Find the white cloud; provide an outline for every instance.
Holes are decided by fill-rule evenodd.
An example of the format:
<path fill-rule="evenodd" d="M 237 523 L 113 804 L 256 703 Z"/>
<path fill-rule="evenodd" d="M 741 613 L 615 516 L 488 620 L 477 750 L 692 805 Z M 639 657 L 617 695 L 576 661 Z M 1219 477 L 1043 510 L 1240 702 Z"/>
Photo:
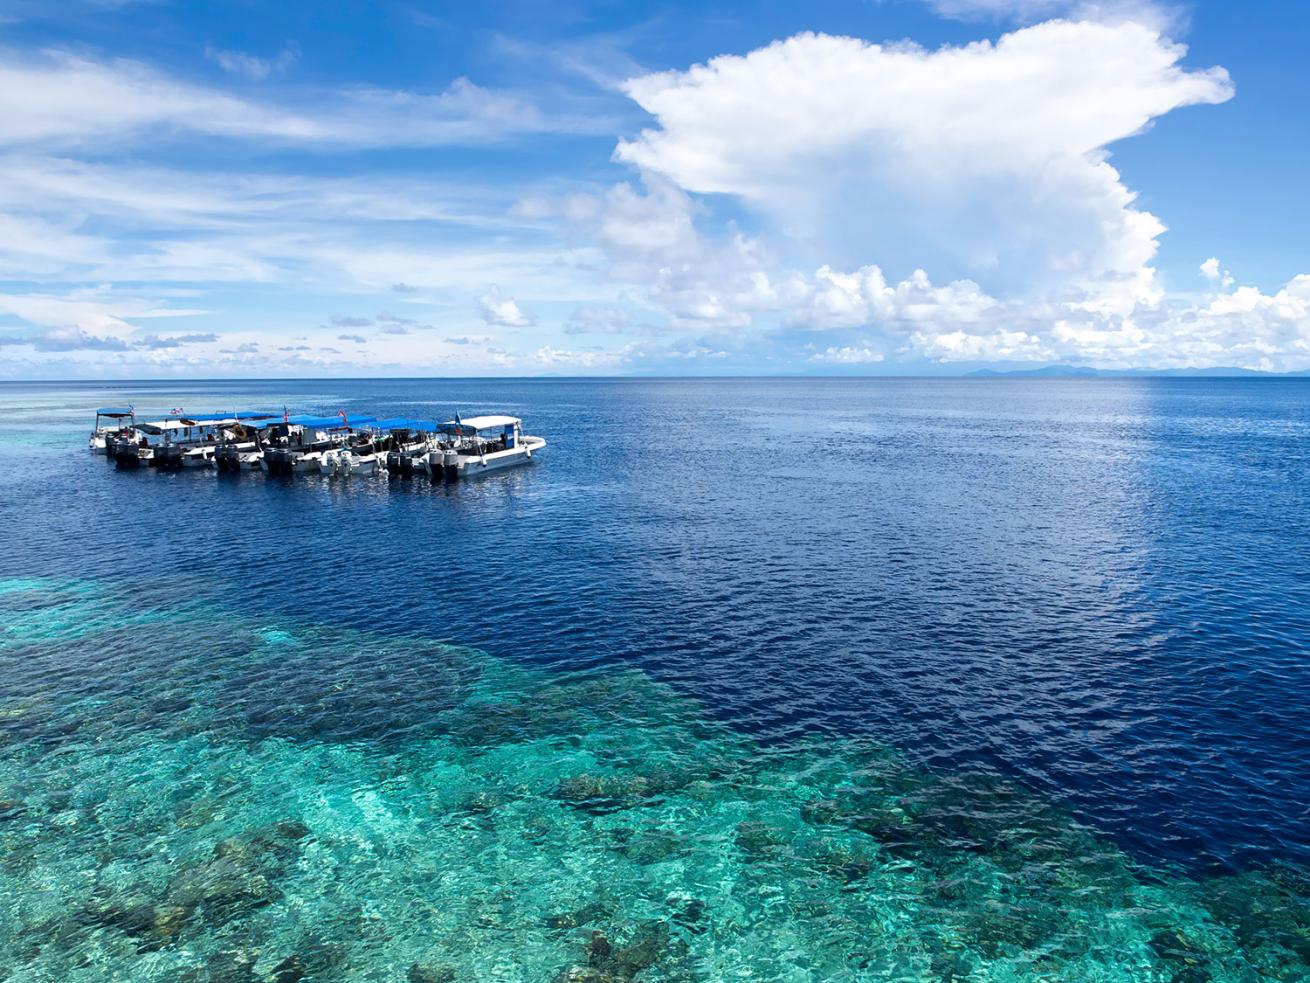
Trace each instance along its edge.
<path fill-rule="evenodd" d="M 162 302 L 127 296 L 113 296 L 108 290 L 77 290 L 64 295 L 41 293 L 0 293 L 0 314 L 7 314 L 21 319 L 27 323 L 57 330 L 119 333 L 125 337 L 134 330 L 133 320 L 203 315 L 208 311 L 193 309 L 173 308 Z"/>
<path fill-rule="evenodd" d="M 523 205 L 525 218 L 561 214 L 591 234 L 613 278 L 637 286 L 642 300 L 667 310 L 675 328 L 703 324 L 742 330 L 763 322 L 827 333 L 861 331 L 865 340 L 830 344 L 807 357 L 813 364 L 853 364 L 894 355 L 957 362 L 1059 360 L 1113 366 L 1235 365 L 1280 370 L 1310 365 L 1310 278 L 1297 278 L 1272 296 L 1248 287 L 1231 291 L 1233 277 L 1213 259 L 1201 265 L 1214 293 L 1202 302 L 1166 295 L 1152 266 L 1163 222 L 1141 209 L 1108 160 L 1108 145 L 1148 128 L 1153 119 L 1184 105 L 1224 102 L 1233 92 L 1224 69 L 1193 71 L 1179 65 L 1185 51 L 1147 24 L 1108 17 L 1100 20 L 1052 22 L 1013 32 L 997 41 L 931 51 L 806 34 L 742 56 L 721 56 L 703 66 L 634 79 L 625 88 L 658 124 L 619 144 L 615 156 L 639 169 L 644 188 L 622 183 L 603 195 L 575 197 L 552 207 L 538 200 Z M 718 195 L 746 204 L 761 227 L 752 237 L 729 225 L 711 234 Z M 882 258 L 909 266 L 899 280 L 886 275 Z"/>
<path fill-rule="evenodd" d="M 1059 361 L 1118 368 L 1136 367 L 1157 368 L 1227 366 L 1289 372 L 1310 367 L 1310 276 L 1298 276 L 1272 295 L 1250 286 L 1218 290 L 1202 305 L 1182 299 L 1137 308 L 1125 314 L 1090 311 L 1068 304 L 1033 305 L 1021 302 L 997 303 L 978 323 L 954 328 L 948 318 L 934 318 L 902 335 L 903 351 L 945 361 Z"/>
<path fill-rule="evenodd" d="M 630 80 L 625 89 L 659 124 L 618 145 L 615 156 L 693 193 L 735 195 L 804 249 L 837 266 L 861 265 L 886 257 L 904 257 L 939 276 L 974 279 L 990 291 L 1008 293 L 1070 284 L 1089 285 L 1136 274 L 1151 262 L 1163 224 L 1133 206 L 1134 197 L 1107 161 L 1106 146 L 1145 128 L 1155 118 L 1181 106 L 1225 101 L 1233 91 L 1224 70 L 1188 71 L 1178 66 L 1185 49 L 1138 23 L 1049 22 L 985 42 L 930 51 L 909 44 L 877 45 L 851 38 L 803 34 L 741 56 L 723 56 L 684 72 L 667 72 Z"/>
<path fill-rule="evenodd" d="M 1040 338 L 1022 331 L 997 330 L 986 334 L 974 334 L 958 329 L 945 332 L 919 332 L 912 337 L 912 346 L 915 351 L 931 358 L 947 362 L 956 361 L 979 362 L 1003 360 L 1050 360 L 1056 357 L 1051 349 L 1044 346 Z"/>
<path fill-rule="evenodd" d="M 700 234 L 694 221 L 698 206 L 691 196 L 666 179 L 646 174 L 640 190 L 625 182 L 614 186 L 602 195 L 577 195 L 562 202 L 533 201 L 531 212 L 537 215 L 560 214 L 593 238 L 605 257 L 607 273 L 615 280 L 639 285 L 646 301 L 667 311 L 675 327 L 748 327 L 753 313 L 775 309 L 779 301 L 778 287 L 764 270 L 769 261 L 759 241 L 733 231 L 715 241 Z"/>
<path fill-rule="evenodd" d="M 478 304 L 483 320 L 489 325 L 512 327 L 525 327 L 535 323 L 535 318 L 524 312 L 512 298 L 502 296 L 498 288 L 494 284 L 478 298 Z"/>
<path fill-rule="evenodd" d="M 554 371 L 562 369 L 581 369 L 592 370 L 614 368 L 627 362 L 629 351 L 625 349 L 617 351 L 592 350 L 584 351 L 561 349 L 551 346 L 543 346 L 525 357 L 515 360 L 514 364 Z"/>
<path fill-rule="evenodd" d="M 1226 289 L 1232 286 L 1235 281 L 1229 271 L 1221 269 L 1220 262 L 1217 257 L 1211 257 L 1200 265 L 1201 274 L 1214 285 Z"/>
<path fill-rule="evenodd" d="M 611 305 L 589 305 L 576 308 L 570 316 L 564 328 L 566 334 L 625 334 L 634 330 L 634 322 L 631 312 L 625 308 Z"/>
<path fill-rule="evenodd" d="M 263 80 L 274 74 L 279 74 L 289 69 L 299 61 L 300 53 L 298 46 L 288 42 L 276 55 L 269 58 L 262 58 L 245 52 L 222 50 L 210 46 L 205 49 L 205 57 L 218 65 L 225 71 L 254 80 Z"/>
<path fill-rule="evenodd" d="M 518 94 L 488 90 L 460 77 L 440 92 L 420 92 L 354 87 L 317 97 L 310 105 L 284 105 L 234 96 L 221 90 L 175 80 L 139 62 L 121 59 L 104 61 L 53 49 L 37 59 L 0 51 L 0 145 L 98 146 L 123 142 L 145 133 L 164 134 L 183 132 L 235 139 L 267 139 L 292 144 L 302 143 L 332 146 L 419 146 L 496 141 L 514 134 L 553 132 L 592 132 L 609 121 L 577 114 L 550 114 Z"/>
<path fill-rule="evenodd" d="M 998 306 L 998 302 L 981 291 L 977 284 L 966 280 L 954 282 L 944 287 L 934 287 L 923 270 L 917 270 L 907 279 L 896 284 L 889 284 L 879 266 L 866 266 L 852 273 L 839 273 L 824 265 L 813 277 L 807 295 L 789 310 L 788 321 L 798 326 L 823 329 L 857 327 L 874 323 L 889 325 L 926 321 L 935 323 L 964 324 L 977 322 Z"/>
<path fill-rule="evenodd" d="M 851 366 L 872 364 L 884 361 L 885 356 L 880 350 L 867 346 L 858 346 L 830 347 L 809 357 L 809 361 L 822 364 Z"/>

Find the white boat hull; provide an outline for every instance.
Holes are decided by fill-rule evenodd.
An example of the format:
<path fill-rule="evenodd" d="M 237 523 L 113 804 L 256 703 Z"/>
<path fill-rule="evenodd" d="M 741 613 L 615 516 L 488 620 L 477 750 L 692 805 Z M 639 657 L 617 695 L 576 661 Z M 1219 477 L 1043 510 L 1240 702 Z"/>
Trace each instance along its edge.
<path fill-rule="evenodd" d="M 323 456 L 319 468 L 321 474 L 332 477 L 369 476 L 386 469 L 379 467 L 379 460 L 376 454 L 361 456 L 346 452 L 329 452 Z"/>
<path fill-rule="evenodd" d="M 531 462 L 536 454 L 545 447 L 546 442 L 543 438 L 524 436 L 516 447 L 479 455 L 460 453 L 456 454 L 452 465 L 449 455 L 436 450 L 423 458 L 422 469 L 434 480 L 454 480 L 460 478 L 474 478 Z"/>
<path fill-rule="evenodd" d="M 460 476 L 466 478 L 476 477 L 496 471 L 529 463 L 537 451 L 544 447 L 545 441 L 539 439 L 537 446 L 529 447 L 525 437 L 523 446 L 479 456 L 460 456 L 458 467 Z"/>
<path fill-rule="evenodd" d="M 292 471 L 295 473 L 312 473 L 319 470 L 323 459 L 323 452 L 315 452 L 303 453 L 292 462 Z"/>

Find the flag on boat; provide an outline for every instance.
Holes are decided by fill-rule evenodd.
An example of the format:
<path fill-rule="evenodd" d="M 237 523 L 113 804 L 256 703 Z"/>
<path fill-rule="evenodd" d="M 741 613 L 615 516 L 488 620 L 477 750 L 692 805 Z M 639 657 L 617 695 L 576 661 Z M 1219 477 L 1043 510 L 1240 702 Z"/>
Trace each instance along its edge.
<path fill-rule="evenodd" d="M 283 409 L 283 423 L 289 423 L 289 418 L 288 409 L 285 403 Z"/>
<path fill-rule="evenodd" d="M 343 427 L 349 428 L 349 423 L 348 418 L 346 413 L 343 409 L 338 411 L 338 415 L 339 415 L 342 421 Z"/>

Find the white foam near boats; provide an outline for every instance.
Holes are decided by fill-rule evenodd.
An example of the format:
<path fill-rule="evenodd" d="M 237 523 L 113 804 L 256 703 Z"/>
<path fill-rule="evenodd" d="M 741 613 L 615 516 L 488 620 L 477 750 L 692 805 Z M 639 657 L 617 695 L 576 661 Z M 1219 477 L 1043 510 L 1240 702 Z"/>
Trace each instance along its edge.
<path fill-rule="evenodd" d="M 506 468 L 530 462 L 547 444 L 544 438 L 523 434 L 520 418 L 503 415 L 488 415 L 462 419 L 458 417 L 439 426 L 438 435 L 424 462 L 424 470 L 435 480 L 455 481 L 460 479 L 477 477 Z"/>

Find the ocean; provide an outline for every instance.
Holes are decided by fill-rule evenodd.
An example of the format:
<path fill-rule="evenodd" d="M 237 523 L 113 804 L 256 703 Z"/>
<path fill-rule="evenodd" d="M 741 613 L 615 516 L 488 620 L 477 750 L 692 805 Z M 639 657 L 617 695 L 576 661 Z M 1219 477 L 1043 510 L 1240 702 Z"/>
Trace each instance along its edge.
<path fill-rule="evenodd" d="M 380 380 L 0 384 L 0 981 L 267 981 L 1206 980 L 1310 980 L 1310 383 L 1289 379 L 1000 379 Z M 85 448 L 95 407 L 129 403 L 144 421 L 179 406 L 194 414 L 244 408 L 440 418 L 507 411 L 550 443 L 531 465 L 470 482 L 119 470 Z"/>

